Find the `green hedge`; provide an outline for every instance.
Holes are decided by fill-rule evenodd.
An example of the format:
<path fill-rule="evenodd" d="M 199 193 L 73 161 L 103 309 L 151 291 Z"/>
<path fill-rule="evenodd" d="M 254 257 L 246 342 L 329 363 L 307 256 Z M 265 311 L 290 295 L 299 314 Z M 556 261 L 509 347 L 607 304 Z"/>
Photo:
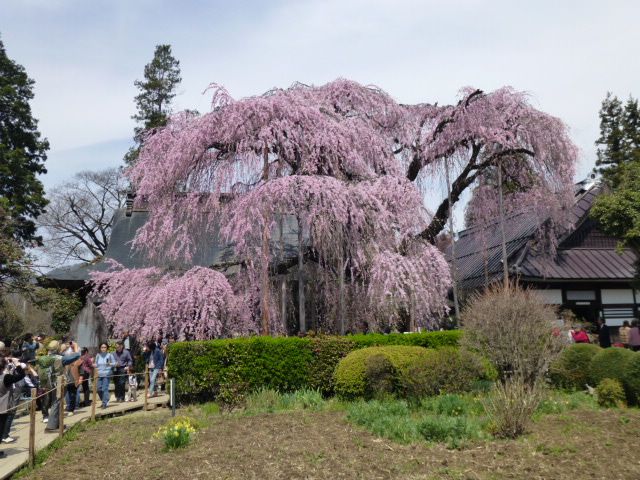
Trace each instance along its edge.
<path fill-rule="evenodd" d="M 285 392 L 305 388 L 317 389 L 327 396 L 334 392 L 333 373 L 339 361 L 351 351 L 369 346 L 404 345 L 430 347 L 457 346 L 461 335 L 460 331 L 445 331 L 411 334 L 368 334 L 339 337 L 257 337 L 202 341 L 178 342 L 169 345 L 168 366 L 170 376 L 176 380 L 177 395 L 183 401 L 204 400 L 213 399 L 218 395 L 221 385 L 238 384 L 249 390 L 265 387 Z"/>
<path fill-rule="evenodd" d="M 403 345 L 385 345 L 387 346 L 370 347 L 353 351 L 340 361 L 335 371 L 335 392 L 341 397 L 346 399 L 371 398 L 380 393 L 392 393 L 411 365 L 428 354 L 429 350 L 422 347 Z M 386 392 L 379 392 L 373 384 L 379 384 L 383 377 L 390 377 L 391 384 Z M 386 384 L 387 378 L 383 378 Z"/>

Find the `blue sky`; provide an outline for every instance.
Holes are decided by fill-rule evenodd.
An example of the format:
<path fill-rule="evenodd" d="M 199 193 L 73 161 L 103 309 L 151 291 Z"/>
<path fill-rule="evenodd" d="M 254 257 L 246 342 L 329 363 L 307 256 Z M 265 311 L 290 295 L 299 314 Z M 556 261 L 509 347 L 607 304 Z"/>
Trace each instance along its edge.
<path fill-rule="evenodd" d="M 120 164 L 132 136 L 135 88 L 132 82 L 142 76 L 143 66 L 151 60 L 155 44 L 170 43 L 181 64 L 183 80 L 176 101 L 176 109 L 191 108 L 207 111 L 210 98 L 202 93 L 210 82 L 223 83 L 235 98 L 260 93 L 274 86 L 285 87 L 296 81 L 318 84 L 340 77 L 378 85 L 401 102 L 453 103 L 459 88 L 470 85 L 487 90 L 506 85 L 529 92 L 536 107 L 562 118 L 570 127 L 572 136 L 581 149 L 580 177 L 586 174 L 594 164 L 599 105 L 608 90 L 622 97 L 640 95 L 640 64 L 638 60 L 640 1 L 543 1 L 530 2 L 465 0 L 437 1 L 232 1 L 0 0 L 0 34 L 10 57 L 24 66 L 37 83 L 33 110 L 42 132 L 52 142 L 44 183 L 48 189 L 81 169 L 97 169 Z"/>

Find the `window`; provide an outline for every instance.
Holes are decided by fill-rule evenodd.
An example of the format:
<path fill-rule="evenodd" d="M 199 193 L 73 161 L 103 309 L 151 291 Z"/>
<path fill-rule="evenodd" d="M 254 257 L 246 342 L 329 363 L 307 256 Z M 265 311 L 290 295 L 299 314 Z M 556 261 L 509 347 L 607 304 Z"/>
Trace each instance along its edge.
<path fill-rule="evenodd" d="M 566 293 L 567 300 L 572 301 L 596 301 L 596 295 L 594 290 L 568 290 Z"/>

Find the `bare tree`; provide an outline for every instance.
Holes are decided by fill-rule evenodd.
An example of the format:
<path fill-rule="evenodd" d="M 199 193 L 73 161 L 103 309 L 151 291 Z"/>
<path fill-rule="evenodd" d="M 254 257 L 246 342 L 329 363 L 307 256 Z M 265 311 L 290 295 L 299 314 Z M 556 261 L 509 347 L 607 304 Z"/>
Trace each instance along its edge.
<path fill-rule="evenodd" d="M 78 173 L 71 180 L 56 187 L 49 193 L 49 204 L 45 213 L 38 218 L 38 223 L 44 237 L 44 252 L 53 263 L 63 264 L 69 261 L 91 262 L 105 254 L 109 240 L 115 212 L 124 205 L 127 184 L 120 169 L 112 168 L 100 171 L 86 171 Z"/>

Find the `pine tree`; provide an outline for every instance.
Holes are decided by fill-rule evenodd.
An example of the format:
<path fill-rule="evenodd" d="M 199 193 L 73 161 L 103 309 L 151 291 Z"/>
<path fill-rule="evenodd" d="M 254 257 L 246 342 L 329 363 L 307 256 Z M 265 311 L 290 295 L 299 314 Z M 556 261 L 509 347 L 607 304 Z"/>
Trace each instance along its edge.
<path fill-rule="evenodd" d="M 23 245 L 38 242 L 34 220 L 42 212 L 47 203 L 43 186 L 37 175 L 47 173 L 44 164 L 49 145 L 46 139 L 42 139 L 37 127 L 37 120 L 33 118 L 29 102 L 34 96 L 33 89 L 34 81 L 30 79 L 21 65 L 8 58 L 2 41 L 0 41 L 0 211 L 5 212 L 0 217 L 1 234 Z M 1 254 L 0 264 L 4 263 Z"/>
<path fill-rule="evenodd" d="M 630 96 L 626 103 L 622 122 L 624 135 L 624 150 L 628 161 L 640 160 L 640 110 L 638 104 L 638 100 Z"/>
<path fill-rule="evenodd" d="M 609 176 L 616 171 L 618 166 L 624 161 L 625 153 L 623 122 L 624 109 L 619 99 L 608 92 L 606 97 L 603 101 L 599 114 L 600 118 L 600 136 L 595 143 L 598 147 L 597 151 L 596 170 L 606 176 Z"/>
<path fill-rule="evenodd" d="M 171 103 L 176 94 L 175 90 L 181 81 L 179 61 L 172 56 L 170 44 L 156 45 L 153 60 L 144 67 L 144 80 L 135 80 L 134 85 L 141 91 L 135 98 L 137 113 L 131 117 L 139 123 L 134 132 L 134 139 L 137 144 L 126 153 L 124 160 L 129 166 L 136 162 L 145 134 L 155 128 L 165 126 L 171 111 Z"/>

